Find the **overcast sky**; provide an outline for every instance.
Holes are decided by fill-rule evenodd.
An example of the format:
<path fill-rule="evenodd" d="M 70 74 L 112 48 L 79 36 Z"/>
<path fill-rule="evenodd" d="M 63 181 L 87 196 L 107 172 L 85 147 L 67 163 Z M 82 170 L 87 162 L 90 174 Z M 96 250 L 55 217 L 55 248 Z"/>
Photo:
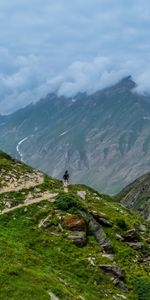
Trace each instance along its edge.
<path fill-rule="evenodd" d="M 124 76 L 131 75 L 138 85 L 137 90 L 141 93 L 150 93 L 150 0 L 33 0 L 0 0 L 0 114 L 9 113 L 28 104 L 33 101 L 37 101 L 51 91 L 57 91 L 58 95 L 74 96 L 79 91 L 85 91 L 91 93 L 115 83 Z"/>

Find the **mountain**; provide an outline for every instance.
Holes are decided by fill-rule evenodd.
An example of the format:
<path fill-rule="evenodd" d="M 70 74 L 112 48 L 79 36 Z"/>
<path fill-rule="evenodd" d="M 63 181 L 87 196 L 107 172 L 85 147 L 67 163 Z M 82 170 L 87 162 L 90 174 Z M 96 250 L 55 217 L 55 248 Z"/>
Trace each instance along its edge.
<path fill-rule="evenodd" d="M 9 116 L 1 118 L 0 131 L 0 148 L 29 164 L 45 172 L 54 177 L 61 178 L 65 169 L 69 170 L 72 182 L 80 182 L 85 183 L 106 193 L 115 194 L 125 186 L 138 177 L 149 171 L 150 167 L 150 103 L 149 98 L 138 94 L 133 91 L 135 84 L 130 77 L 126 77 L 116 85 L 91 95 L 81 93 L 72 99 L 51 94 L 37 103 L 24 108 Z"/>
<path fill-rule="evenodd" d="M 143 218 L 115 201 L 111 197 L 103 195 L 85 185 L 71 185 L 64 191 L 61 182 L 12 158 L 5 153 L 0 152 L 0 263 L 1 267 L 0 278 L 0 299 L 15 300 L 23 299 L 28 300 L 76 300 L 121 299 L 148 300 L 150 296 L 149 261 L 149 225 Z"/>
<path fill-rule="evenodd" d="M 136 180 L 123 189 L 116 197 L 116 199 L 120 201 L 122 204 L 131 209 L 133 209 L 137 211 L 139 213 L 145 218 L 149 221 L 150 221 L 150 173 L 147 173 Z"/>

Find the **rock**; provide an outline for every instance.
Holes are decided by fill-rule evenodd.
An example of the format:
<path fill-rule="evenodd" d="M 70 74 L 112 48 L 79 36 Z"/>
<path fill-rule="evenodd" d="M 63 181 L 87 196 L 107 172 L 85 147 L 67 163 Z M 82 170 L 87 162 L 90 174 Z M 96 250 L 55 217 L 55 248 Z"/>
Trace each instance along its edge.
<path fill-rule="evenodd" d="M 95 258 L 89 257 L 88 258 L 89 263 L 93 266 L 95 266 Z"/>
<path fill-rule="evenodd" d="M 92 217 L 89 223 L 89 228 L 91 232 L 92 232 L 100 246 L 102 246 L 104 250 L 108 252 L 112 251 L 112 245 L 111 241 L 108 240 L 106 235 L 104 231 L 103 230 L 102 226 L 93 218 Z"/>
<path fill-rule="evenodd" d="M 94 216 L 92 217 L 95 217 L 96 220 L 96 217 L 100 217 L 103 218 L 108 219 L 107 215 L 101 212 L 99 213 L 96 212 L 98 211 L 93 211 L 93 209 L 90 213 Z"/>
<path fill-rule="evenodd" d="M 77 191 L 77 195 L 83 199 L 84 201 L 86 197 L 86 192 L 84 191 Z"/>
<path fill-rule="evenodd" d="M 94 198 L 97 200 L 101 200 L 101 198 L 97 196 Z"/>
<path fill-rule="evenodd" d="M 129 242 L 127 243 L 128 245 L 129 246 L 135 250 L 140 250 L 144 245 L 144 243 L 142 242 Z"/>
<path fill-rule="evenodd" d="M 98 223 L 104 226 L 108 227 L 112 227 L 113 226 L 112 222 L 111 222 L 104 218 L 104 216 L 102 216 L 93 211 L 94 212 L 91 212 L 92 215 Z"/>
<path fill-rule="evenodd" d="M 116 235 L 115 235 L 117 240 L 122 241 L 124 241 L 124 238 L 120 235 L 116 233 Z"/>
<path fill-rule="evenodd" d="M 41 189 L 37 188 L 36 189 L 35 187 L 34 192 L 39 193 L 43 192 L 42 191 Z"/>
<path fill-rule="evenodd" d="M 58 297 L 56 297 L 51 291 L 49 294 L 51 300 L 59 300 Z"/>
<path fill-rule="evenodd" d="M 128 291 L 128 289 L 123 281 L 118 278 L 115 278 L 113 281 L 114 285 L 119 289 L 126 292 Z"/>
<path fill-rule="evenodd" d="M 11 203 L 7 201 L 5 204 L 5 208 L 9 208 L 7 209 L 11 208 Z"/>
<path fill-rule="evenodd" d="M 63 232 L 63 229 L 60 223 L 59 222 L 58 227 L 60 232 Z"/>
<path fill-rule="evenodd" d="M 64 226 L 68 229 L 74 231 L 81 231 L 86 232 L 87 230 L 87 225 L 84 219 L 75 215 L 71 215 L 69 216 L 65 216 L 64 219 Z"/>
<path fill-rule="evenodd" d="M 29 201 L 30 200 L 33 199 L 33 196 L 31 192 L 29 192 L 27 197 Z"/>
<path fill-rule="evenodd" d="M 134 241 L 138 241 L 139 240 L 139 236 L 137 230 L 135 228 L 131 228 L 133 229 L 128 230 L 124 236 L 124 240 L 129 242 L 132 241 L 130 242 Z"/>
<path fill-rule="evenodd" d="M 99 224 L 103 225 L 101 226 L 112 227 L 113 226 L 112 222 L 109 221 L 103 218 L 99 217 L 97 220 Z"/>
<path fill-rule="evenodd" d="M 87 239 L 86 238 L 86 232 L 80 231 L 75 231 L 70 234 L 68 234 L 68 238 L 77 246 L 79 247 L 83 247 L 86 243 Z"/>
<path fill-rule="evenodd" d="M 144 224 L 140 224 L 139 229 L 141 232 L 146 232 L 146 230 L 147 230 L 145 225 Z"/>
<path fill-rule="evenodd" d="M 124 299 L 128 299 L 127 298 L 126 296 L 121 294 L 117 294 L 116 296 L 118 300 L 118 298 Z"/>
<path fill-rule="evenodd" d="M 114 256 L 111 254 L 102 254 L 102 257 L 109 259 L 110 261 L 114 261 Z"/>
<path fill-rule="evenodd" d="M 59 277 L 60 282 L 64 284 L 66 287 L 69 286 L 68 284 L 64 279 L 60 278 Z M 60 250 L 61 252 L 61 249 Z"/>
<path fill-rule="evenodd" d="M 100 265 L 100 268 L 104 273 L 109 275 L 112 276 L 112 275 L 116 277 L 117 278 L 124 280 L 125 278 L 125 272 L 120 269 L 120 267 L 111 265 Z"/>
<path fill-rule="evenodd" d="M 48 216 L 44 219 L 40 220 L 38 227 L 41 228 L 47 228 L 51 226 L 51 223 L 49 219 L 50 216 Z"/>

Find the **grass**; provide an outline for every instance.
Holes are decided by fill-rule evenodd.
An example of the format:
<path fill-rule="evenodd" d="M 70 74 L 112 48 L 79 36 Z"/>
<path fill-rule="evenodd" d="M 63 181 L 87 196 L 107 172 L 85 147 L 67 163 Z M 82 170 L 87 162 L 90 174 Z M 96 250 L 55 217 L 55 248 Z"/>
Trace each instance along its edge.
<path fill-rule="evenodd" d="M 84 185 L 70 185 L 68 193 L 63 193 L 63 189 L 62 182 L 44 175 L 44 183 L 37 187 L 43 191 L 58 192 L 56 202 L 52 203 L 45 201 L 27 207 L 27 211 L 23 208 L 17 209 L 4 215 L 0 215 L 0 263 L 1 267 L 0 276 L 0 300 L 19 300 L 22 298 L 26 300 L 46 300 L 50 299 L 49 293 L 52 292 L 61 300 L 82 300 L 81 296 L 86 300 L 93 300 L 106 299 L 113 300 L 116 294 L 125 294 L 128 300 L 148 300 L 150 295 L 149 270 L 148 266 L 144 264 L 143 259 L 148 257 L 148 230 L 138 237 L 145 243 L 143 249 L 136 251 L 123 242 L 116 240 L 116 233 L 123 235 L 128 229 L 135 228 L 138 230 L 140 223 L 148 225 L 141 217 L 114 201 L 112 197 L 98 193 L 98 192 Z M 99 214 L 102 214 L 113 223 L 112 229 L 103 227 L 108 239 L 110 239 L 113 245 L 113 250 L 114 262 L 103 256 L 102 248 L 98 244 L 92 234 L 88 231 L 87 241 L 87 245 L 82 248 L 76 246 L 67 238 L 68 232 L 64 226 L 63 221 L 64 217 L 69 213 L 75 213 L 79 214 L 82 211 L 86 212 L 89 216 L 91 211 L 95 211 Z M 102 264 L 111 264 L 119 266 L 125 271 L 126 277 L 126 284 L 129 289 L 127 293 L 116 289 L 109 276 L 104 275 L 98 267 Z M 11 200 L 13 206 L 24 201 L 29 192 L 34 194 L 34 188 L 17 192 L 4 193 L 0 195 L 0 205 L 3 206 L 5 201 Z M 47 228 L 39 227 L 39 222 L 48 217 L 49 225 Z M 77 191 L 86 191 L 86 199 L 84 200 L 77 196 Z M 12 169 L 18 164 L 9 160 Z M 94 260 L 95 266 L 91 265 L 89 258 Z M 19 164 L 20 172 L 21 172 L 21 164 Z M 64 229 L 61 231 L 59 225 Z M 2 160 L 8 158 L 2 157 Z"/>

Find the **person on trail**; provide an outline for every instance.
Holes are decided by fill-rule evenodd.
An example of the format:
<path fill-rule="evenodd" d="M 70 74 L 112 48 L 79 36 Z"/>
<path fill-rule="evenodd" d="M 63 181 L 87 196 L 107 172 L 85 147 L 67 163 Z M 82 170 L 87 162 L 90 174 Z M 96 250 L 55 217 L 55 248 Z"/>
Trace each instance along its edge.
<path fill-rule="evenodd" d="M 63 176 L 63 179 L 64 187 L 67 187 L 69 182 L 69 175 L 68 170 L 66 170 Z"/>

